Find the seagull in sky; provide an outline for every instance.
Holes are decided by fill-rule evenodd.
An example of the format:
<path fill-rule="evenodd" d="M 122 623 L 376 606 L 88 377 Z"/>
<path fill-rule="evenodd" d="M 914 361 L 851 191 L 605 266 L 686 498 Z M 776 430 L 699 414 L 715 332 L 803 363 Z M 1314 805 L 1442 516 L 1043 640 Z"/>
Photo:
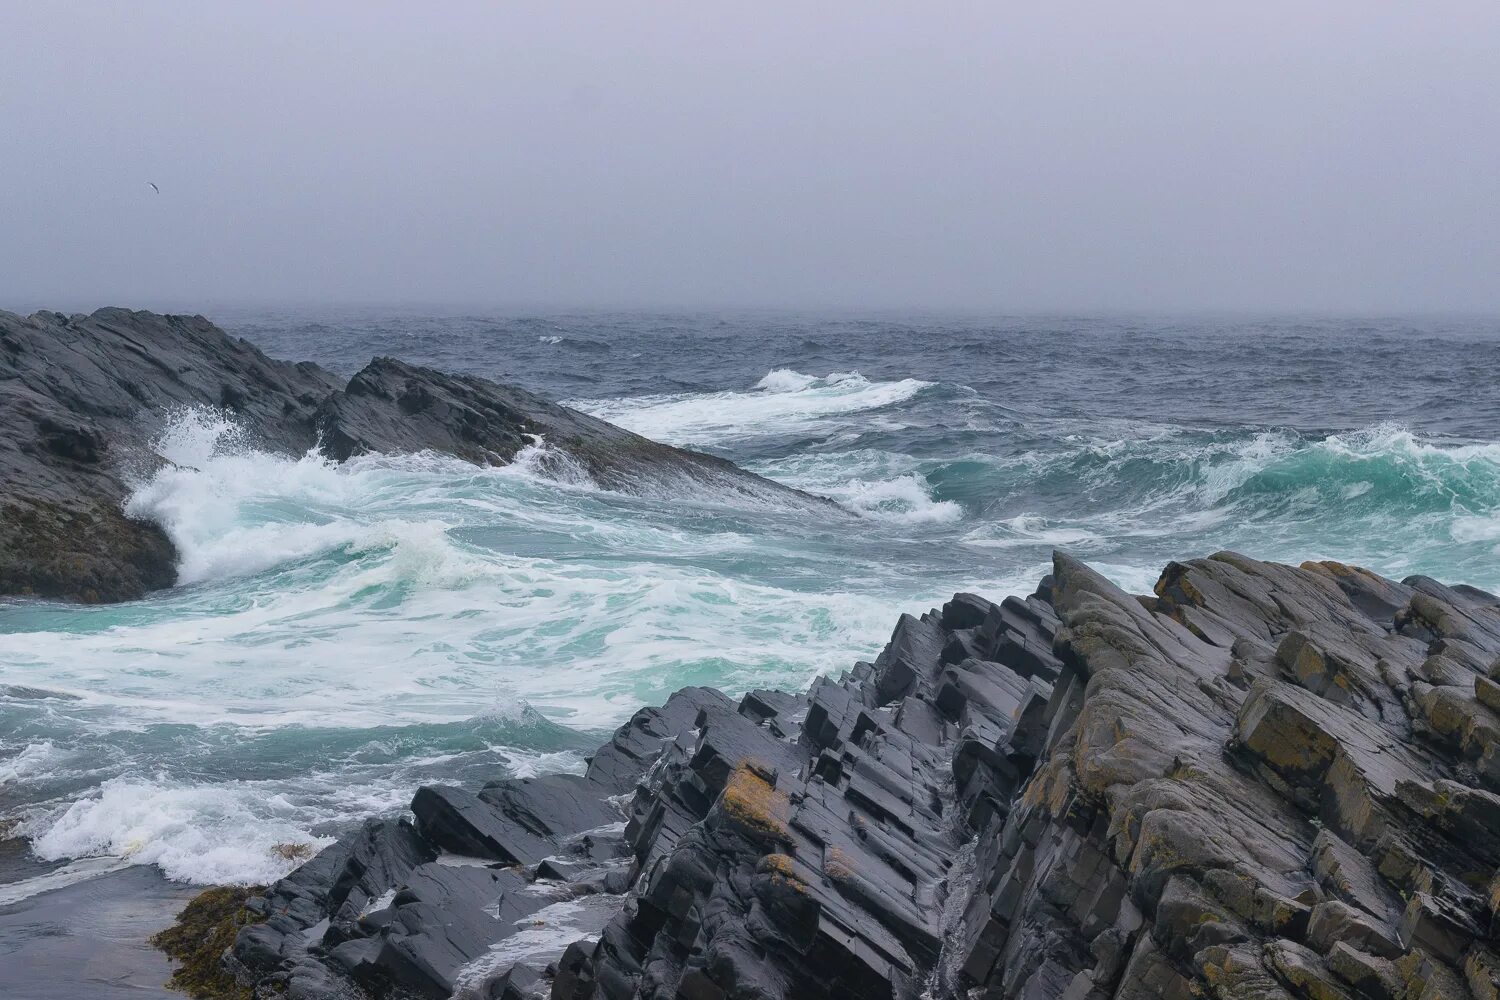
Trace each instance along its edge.
<path fill-rule="evenodd" d="M 158 186 L 153 182 L 148 181 L 148 185 L 158 194 L 160 194 L 160 190 Z"/>

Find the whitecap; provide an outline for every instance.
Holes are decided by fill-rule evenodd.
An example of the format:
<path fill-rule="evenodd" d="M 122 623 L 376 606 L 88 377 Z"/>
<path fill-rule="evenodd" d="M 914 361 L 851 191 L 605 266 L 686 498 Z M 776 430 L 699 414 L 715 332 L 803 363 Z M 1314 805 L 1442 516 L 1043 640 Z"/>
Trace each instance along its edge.
<path fill-rule="evenodd" d="M 907 401 L 934 383 L 911 378 L 885 382 L 869 380 L 857 372 L 837 372 L 818 377 L 782 368 L 768 373 L 749 391 L 671 394 L 596 400 L 573 400 L 570 405 L 654 439 L 681 445 L 704 445 L 739 439 L 807 432 L 827 421 Z"/>
<path fill-rule="evenodd" d="M 893 479 L 874 481 L 850 480 L 842 486 L 828 491 L 838 501 L 857 512 L 880 519 L 909 524 L 945 524 L 963 519 L 963 507 L 955 501 L 933 499 L 928 481 L 914 473 Z"/>
<path fill-rule="evenodd" d="M 18 832 L 31 838 L 33 851 L 43 859 L 113 858 L 123 863 L 156 865 L 168 879 L 201 884 L 266 884 L 286 874 L 301 861 L 275 849 L 281 844 L 299 845 L 315 851 L 332 841 L 312 836 L 296 822 L 297 809 L 278 795 L 266 796 L 262 789 L 250 784 L 180 785 L 163 781 L 119 778 L 104 782 L 94 794 L 20 823 Z"/>
<path fill-rule="evenodd" d="M 1003 549 L 1025 546 L 1043 546 L 1065 548 L 1081 546 L 1099 540 L 1099 536 L 1092 531 L 1060 524 L 1034 513 L 1023 513 L 975 529 L 963 537 L 965 543 L 982 547 Z"/>
<path fill-rule="evenodd" d="M 38 742 L 28 743 L 13 754 L 0 759 L 0 785 L 17 782 L 53 770 L 61 757 L 66 755 L 58 750 L 50 739 Z"/>

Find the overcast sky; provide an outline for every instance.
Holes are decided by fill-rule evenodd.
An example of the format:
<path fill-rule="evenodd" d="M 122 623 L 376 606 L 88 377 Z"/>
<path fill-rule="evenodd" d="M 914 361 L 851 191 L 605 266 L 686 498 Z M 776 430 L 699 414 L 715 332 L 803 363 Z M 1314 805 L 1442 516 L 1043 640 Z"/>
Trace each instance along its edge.
<path fill-rule="evenodd" d="M 0 307 L 249 303 L 727 306 L 1044 310 L 1305 309 L 1324 311 L 1500 311 L 1500 4 L 1494 0 L 1169 2 L 684 2 L 286 3 L 0 3 Z"/>

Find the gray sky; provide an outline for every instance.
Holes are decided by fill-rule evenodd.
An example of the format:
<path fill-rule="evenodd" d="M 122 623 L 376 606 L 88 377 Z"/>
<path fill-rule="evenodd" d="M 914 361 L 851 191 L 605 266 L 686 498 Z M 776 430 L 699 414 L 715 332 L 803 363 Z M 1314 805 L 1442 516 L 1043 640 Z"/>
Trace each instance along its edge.
<path fill-rule="evenodd" d="M 0 3 L 0 307 L 177 306 L 222 302 L 851 307 L 1040 310 L 1136 309 L 1500 310 L 1500 5 L 1493 0 L 1177 2 L 755 2 L 222 3 Z"/>

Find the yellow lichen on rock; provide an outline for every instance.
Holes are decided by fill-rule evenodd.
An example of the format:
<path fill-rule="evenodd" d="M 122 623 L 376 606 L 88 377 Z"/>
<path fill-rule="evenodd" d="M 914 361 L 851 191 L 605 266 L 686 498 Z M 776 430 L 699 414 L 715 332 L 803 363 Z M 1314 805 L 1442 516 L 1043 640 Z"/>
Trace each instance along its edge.
<path fill-rule="evenodd" d="M 790 813 L 790 805 L 786 795 L 778 791 L 752 767 L 752 762 L 744 762 L 735 768 L 725 788 L 722 801 L 724 813 L 747 831 L 757 836 L 770 839 L 788 839 L 787 823 Z"/>
<path fill-rule="evenodd" d="M 788 855 L 780 853 L 774 853 L 762 857 L 757 864 L 756 868 L 759 873 L 770 875 L 774 882 L 800 893 L 808 891 L 805 876 L 798 872 L 795 861 Z"/>
<path fill-rule="evenodd" d="M 832 847 L 826 851 L 823 865 L 825 873 L 837 881 L 847 881 L 853 878 L 855 874 L 853 861 L 848 854 L 837 847 Z"/>

